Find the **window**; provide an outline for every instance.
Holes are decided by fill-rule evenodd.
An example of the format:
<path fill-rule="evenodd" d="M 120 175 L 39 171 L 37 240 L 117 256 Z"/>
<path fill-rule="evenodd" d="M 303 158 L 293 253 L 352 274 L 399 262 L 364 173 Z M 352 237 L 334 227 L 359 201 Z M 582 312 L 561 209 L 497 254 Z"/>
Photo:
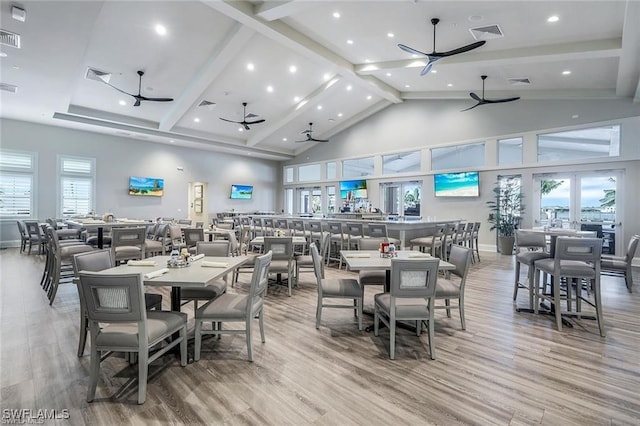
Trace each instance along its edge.
<path fill-rule="evenodd" d="M 336 178 L 336 162 L 327 162 L 326 165 L 326 179 L 328 180 L 332 180 Z"/>
<path fill-rule="evenodd" d="M 412 172 L 419 172 L 421 168 L 421 151 L 412 151 L 414 152 L 409 152 L 387 155 L 383 155 L 383 175 Z"/>
<path fill-rule="evenodd" d="M 36 164 L 36 158 L 34 153 L 11 151 L 0 151 L 0 218 L 4 219 L 15 218 L 29 218 L 34 216 L 34 188 Z"/>
<path fill-rule="evenodd" d="M 439 148 L 434 148 L 431 150 L 432 162 L 432 170 L 465 169 L 482 167 L 485 163 L 485 145 L 483 142 Z"/>
<path fill-rule="evenodd" d="M 513 165 L 522 164 L 522 149 L 523 141 L 522 137 L 513 138 L 505 139 L 498 140 L 498 165 Z"/>
<path fill-rule="evenodd" d="M 563 161 L 568 161 L 589 158 L 596 158 L 618 156 L 620 145 L 620 125 L 607 126 L 538 135 L 538 162 Z"/>
<path fill-rule="evenodd" d="M 298 166 L 298 181 L 302 182 L 309 181 L 317 181 L 321 179 L 321 164 L 312 164 L 308 165 Z"/>
<path fill-rule="evenodd" d="M 62 217 L 81 215 L 87 215 L 95 209 L 94 191 L 95 169 L 95 159 L 90 158 L 70 157 L 59 157 L 60 187 L 60 213 Z"/>
<path fill-rule="evenodd" d="M 293 167 L 285 167 L 284 172 L 285 170 L 285 182 L 288 183 L 292 183 L 294 180 L 294 171 Z"/>
<path fill-rule="evenodd" d="M 374 157 L 367 157 L 363 158 L 348 160 L 344 160 L 342 166 L 343 171 L 341 176 L 344 178 L 349 178 L 358 177 L 369 176 L 374 174 Z"/>

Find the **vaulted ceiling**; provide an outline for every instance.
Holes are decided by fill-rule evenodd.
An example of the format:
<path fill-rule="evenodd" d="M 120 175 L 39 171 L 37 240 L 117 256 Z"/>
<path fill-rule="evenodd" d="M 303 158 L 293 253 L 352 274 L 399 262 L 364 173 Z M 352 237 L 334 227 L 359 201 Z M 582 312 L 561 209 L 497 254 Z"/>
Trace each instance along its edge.
<path fill-rule="evenodd" d="M 13 3 L 1 1 L 2 40 L 0 110 L 2 117 L 76 128 L 151 141 L 281 160 L 289 159 L 312 146 L 301 133 L 313 123 L 313 137 L 326 139 L 388 106 L 409 99 L 465 99 L 474 104 L 468 92 L 482 93 L 481 75 L 486 75 L 486 98 L 519 96 L 523 99 L 596 99 L 628 98 L 640 103 L 640 1 L 351 1 L 80 1 L 25 1 Z M 426 59 L 398 49 L 398 42 L 427 53 L 433 50 L 433 28 L 429 20 L 438 17 L 436 51 L 449 50 L 484 39 L 486 44 L 478 49 L 439 60 L 430 74 L 419 76 Z M 96 79 L 87 78 L 89 68 L 105 74 L 101 78 L 124 92 L 138 94 L 139 70 L 145 71 L 140 88 L 143 97 L 173 97 L 173 102 L 145 102 L 133 107 L 135 99 Z M 264 119 L 265 123 L 250 125 L 250 130 L 219 119 L 243 121 L 242 103 L 247 102 L 248 121 Z M 24 22 L 11 17 L 15 5 L 27 14 Z M 20 48 L 5 45 L 16 40 L 12 34 L 20 35 Z"/>

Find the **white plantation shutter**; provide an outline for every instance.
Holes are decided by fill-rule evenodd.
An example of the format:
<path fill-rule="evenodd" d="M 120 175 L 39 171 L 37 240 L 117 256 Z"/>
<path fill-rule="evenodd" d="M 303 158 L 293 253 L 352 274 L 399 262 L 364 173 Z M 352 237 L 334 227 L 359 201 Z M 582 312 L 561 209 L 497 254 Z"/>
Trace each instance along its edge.
<path fill-rule="evenodd" d="M 35 154 L 26 152 L 0 151 L 0 218 L 21 218 L 25 219 L 33 216 L 33 194 L 35 166 Z"/>
<path fill-rule="evenodd" d="M 61 216 L 86 215 L 94 210 L 94 190 L 95 168 L 95 160 L 91 158 L 67 157 L 60 157 L 60 182 L 61 204 Z"/>

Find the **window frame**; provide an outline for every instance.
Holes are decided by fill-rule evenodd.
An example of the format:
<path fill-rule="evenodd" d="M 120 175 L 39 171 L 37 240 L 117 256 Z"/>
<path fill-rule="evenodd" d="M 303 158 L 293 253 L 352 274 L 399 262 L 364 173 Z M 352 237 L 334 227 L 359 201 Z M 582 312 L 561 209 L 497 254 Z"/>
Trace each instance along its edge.
<path fill-rule="evenodd" d="M 0 221 L 6 221 L 32 219 L 37 217 L 36 210 L 37 212 L 37 169 L 38 171 L 37 162 L 38 157 L 36 152 L 5 149 L 0 149 L 0 158 L 4 155 L 15 155 L 22 156 L 30 159 L 30 167 L 17 167 L 10 165 L 3 165 L 0 161 L 0 175 L 7 176 L 18 176 L 30 178 L 29 211 L 29 215 L 27 216 L 17 214 L 3 215 L 0 214 Z"/>
<path fill-rule="evenodd" d="M 96 159 L 92 157 L 85 157 L 65 155 L 58 155 L 58 182 L 57 187 L 58 191 L 57 204 L 57 216 L 63 218 L 88 214 L 96 210 Z M 89 191 L 88 212 L 76 212 L 72 214 L 64 214 L 65 198 L 65 191 L 64 183 L 66 179 L 89 180 Z M 89 173 L 73 172 L 69 172 L 64 170 L 65 161 L 78 161 L 90 163 L 91 168 Z"/>

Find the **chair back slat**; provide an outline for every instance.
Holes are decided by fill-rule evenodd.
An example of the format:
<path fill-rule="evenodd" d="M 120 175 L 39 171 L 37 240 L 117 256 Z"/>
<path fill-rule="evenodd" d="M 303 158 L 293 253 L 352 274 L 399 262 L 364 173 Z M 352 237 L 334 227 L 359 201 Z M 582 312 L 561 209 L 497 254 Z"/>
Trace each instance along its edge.
<path fill-rule="evenodd" d="M 205 254 L 205 256 L 222 257 L 230 257 L 230 240 L 217 240 L 212 242 L 198 241 L 196 244 L 196 254 Z"/>
<path fill-rule="evenodd" d="M 523 230 L 517 229 L 515 235 L 515 242 L 518 249 L 522 248 L 527 249 L 541 249 L 545 251 L 547 246 L 545 233 L 537 232 Z"/>
<path fill-rule="evenodd" d="M 140 322 L 146 318 L 145 301 L 140 274 L 105 275 L 98 272 L 85 272 L 79 272 L 80 287 L 85 303 L 87 315 L 90 321 L 103 322 Z"/>
<path fill-rule="evenodd" d="M 388 239 L 384 237 L 369 237 L 363 238 L 359 241 L 359 250 L 377 250 L 380 248 L 380 244 L 384 242 L 388 242 Z"/>
<path fill-rule="evenodd" d="M 391 282 L 390 291 L 392 297 L 409 298 L 430 298 L 435 296 L 436 285 L 439 261 L 441 261 L 437 258 L 421 259 L 400 259 L 394 258 L 391 262 Z"/>
<path fill-rule="evenodd" d="M 272 251 L 272 260 L 288 260 L 292 259 L 293 255 L 293 246 L 292 237 L 264 237 L 264 253 Z"/>
<path fill-rule="evenodd" d="M 559 264 L 562 260 L 572 260 L 592 263 L 599 272 L 600 266 L 600 261 L 602 249 L 602 241 L 598 238 L 586 238 L 564 237 L 558 237 L 556 242 L 555 251 L 555 262 Z"/>

